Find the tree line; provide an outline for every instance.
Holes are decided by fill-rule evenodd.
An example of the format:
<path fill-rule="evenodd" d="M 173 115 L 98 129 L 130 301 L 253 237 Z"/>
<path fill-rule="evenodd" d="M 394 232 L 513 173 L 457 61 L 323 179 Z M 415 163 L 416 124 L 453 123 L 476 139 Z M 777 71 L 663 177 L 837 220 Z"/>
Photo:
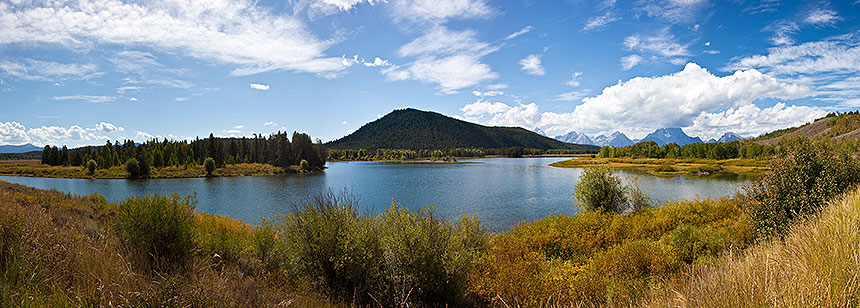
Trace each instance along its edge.
<path fill-rule="evenodd" d="M 520 157 L 530 155 L 555 154 L 583 154 L 589 151 L 569 149 L 556 149 L 546 150 L 518 147 L 509 147 L 507 148 L 494 149 L 474 148 L 456 148 L 429 150 L 425 149 L 420 150 L 400 149 L 378 149 L 374 150 L 360 149 L 328 149 L 328 158 L 332 160 L 355 161 L 392 160 L 403 160 L 427 158 L 462 157 L 477 158 L 493 155 L 509 157 Z"/>
<path fill-rule="evenodd" d="M 142 169 L 169 167 L 185 167 L 201 165 L 210 156 L 218 167 L 238 163 L 256 163 L 269 164 L 286 168 L 292 165 L 300 165 L 304 160 L 310 170 L 323 170 L 327 157 L 327 152 L 320 141 L 314 143 L 308 134 L 294 132 L 290 141 L 286 132 L 279 132 L 269 135 L 255 134 L 251 137 L 231 138 L 219 138 L 210 133 L 208 138 L 200 139 L 199 137 L 192 141 L 178 141 L 153 139 L 139 144 L 132 140 L 108 142 L 102 146 L 88 146 L 72 149 L 47 146 L 42 150 L 41 163 L 53 166 L 65 165 L 70 166 L 86 166 L 91 159 L 99 169 L 105 169 L 126 164 L 131 159 L 135 159 Z"/>
<path fill-rule="evenodd" d="M 644 141 L 633 145 L 621 147 L 607 146 L 602 147 L 599 153 L 599 157 L 604 158 L 667 158 L 671 159 L 686 158 L 693 158 L 714 159 L 718 160 L 738 158 L 759 158 L 773 156 L 777 150 L 777 146 L 759 144 L 749 140 L 743 141 L 735 141 L 723 143 L 693 143 L 681 146 L 675 143 L 672 143 L 660 146 L 654 141 Z"/>

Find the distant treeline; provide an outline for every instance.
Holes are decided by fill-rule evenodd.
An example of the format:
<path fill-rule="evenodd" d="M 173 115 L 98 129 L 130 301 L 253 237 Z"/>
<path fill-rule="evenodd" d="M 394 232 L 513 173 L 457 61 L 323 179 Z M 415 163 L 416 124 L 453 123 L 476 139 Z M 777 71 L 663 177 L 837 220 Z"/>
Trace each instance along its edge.
<path fill-rule="evenodd" d="M 40 159 L 42 152 L 36 151 L 31 152 L 21 153 L 0 153 L 0 160 L 35 160 Z"/>
<path fill-rule="evenodd" d="M 144 167 L 192 166 L 201 165 L 207 157 L 213 158 L 217 166 L 238 163 L 265 163 L 286 168 L 292 165 L 299 165 L 302 160 L 306 160 L 310 170 L 322 170 L 326 161 L 326 150 L 320 142 L 313 143 L 307 134 L 294 132 L 291 142 L 285 131 L 266 136 L 254 134 L 252 138 L 217 138 L 210 134 L 208 138 L 189 141 L 151 140 L 138 145 L 132 140 L 127 140 L 123 143 L 109 141 L 103 146 L 89 146 L 73 149 L 44 146 L 41 157 L 42 163 L 54 166 L 62 165 L 85 166 L 90 159 L 96 162 L 98 168 L 108 168 L 122 165 L 133 157 Z"/>
<path fill-rule="evenodd" d="M 500 149 L 459 148 L 436 150 L 420 150 L 386 149 L 369 150 L 363 149 L 328 149 L 328 156 L 330 160 L 362 161 L 383 160 L 404 160 L 424 158 L 465 157 L 484 157 L 490 155 L 496 156 L 519 157 L 530 155 L 557 154 L 583 154 L 589 151 L 566 149 L 545 150 L 524 148 L 520 147 L 511 147 Z"/>
<path fill-rule="evenodd" d="M 702 158 L 722 160 L 722 159 L 743 158 L 755 158 L 768 157 L 774 155 L 777 150 L 777 146 L 762 145 L 748 140 L 743 141 L 735 141 L 723 143 L 694 143 L 681 146 L 674 143 L 667 144 L 660 147 L 655 141 L 644 141 L 633 145 L 621 147 L 604 146 L 599 152 L 599 156 L 603 158 L 625 158 L 629 157 L 638 158 L 668 158 L 672 159 L 683 158 Z"/>

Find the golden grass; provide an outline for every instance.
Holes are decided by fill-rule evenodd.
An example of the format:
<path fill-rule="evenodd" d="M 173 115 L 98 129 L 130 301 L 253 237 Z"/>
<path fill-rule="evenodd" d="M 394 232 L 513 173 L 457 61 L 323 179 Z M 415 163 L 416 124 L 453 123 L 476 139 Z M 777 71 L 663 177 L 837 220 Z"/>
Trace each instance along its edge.
<path fill-rule="evenodd" d="M 768 163 L 770 162 L 766 160 L 750 159 L 730 159 L 724 160 L 702 159 L 669 159 L 647 158 L 602 158 L 582 157 L 549 164 L 550 166 L 566 168 L 580 168 L 592 166 L 609 166 L 613 168 L 628 169 L 646 172 L 660 176 L 701 175 L 709 175 L 714 173 L 708 172 L 698 172 L 704 168 L 709 168 L 713 166 L 719 166 L 723 173 L 731 173 L 749 176 L 759 176 L 769 170 Z M 674 168 L 676 172 L 658 172 L 657 168 L 664 165 L 668 165 Z"/>
<path fill-rule="evenodd" d="M 9 176 L 22 176 L 56 178 L 115 179 L 127 178 L 128 174 L 122 166 L 115 166 L 108 169 L 99 169 L 91 176 L 84 167 L 74 166 L 54 166 L 44 165 L 37 162 L 1 162 L 0 167 L 0 175 Z M 298 172 L 298 166 L 292 166 L 287 169 L 267 164 L 259 164 L 255 163 L 249 164 L 243 163 L 239 164 L 230 164 L 222 168 L 218 168 L 213 172 L 213 176 L 246 176 L 273 175 Z M 174 167 L 152 168 L 150 178 L 184 178 L 205 177 L 206 173 L 202 165 L 191 167 Z"/>
<path fill-rule="evenodd" d="M 784 240 L 765 241 L 746 251 L 724 257 L 721 261 L 708 265 L 697 266 L 684 275 L 667 283 L 665 288 L 655 289 L 639 306 L 658 307 L 860 307 L 860 189 L 831 203 L 817 216 L 795 226 Z"/>

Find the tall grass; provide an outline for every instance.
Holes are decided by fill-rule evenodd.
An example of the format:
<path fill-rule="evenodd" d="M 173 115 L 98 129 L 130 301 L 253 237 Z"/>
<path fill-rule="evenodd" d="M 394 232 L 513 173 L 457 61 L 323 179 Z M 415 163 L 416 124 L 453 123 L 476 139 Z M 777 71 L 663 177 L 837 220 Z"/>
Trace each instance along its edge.
<path fill-rule="evenodd" d="M 730 255 L 715 263 L 696 266 L 685 274 L 667 283 L 665 288 L 656 289 L 637 305 L 654 307 L 860 307 L 860 226 L 860 190 L 855 190 L 825 207 L 820 215 L 791 227 L 784 240 L 763 242 L 748 250 Z"/>

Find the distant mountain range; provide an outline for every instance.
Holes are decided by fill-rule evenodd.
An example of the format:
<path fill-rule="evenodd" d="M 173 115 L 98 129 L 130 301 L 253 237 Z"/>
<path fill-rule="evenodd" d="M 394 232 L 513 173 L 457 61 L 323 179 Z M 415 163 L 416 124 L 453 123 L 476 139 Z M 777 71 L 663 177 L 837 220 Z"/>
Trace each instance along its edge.
<path fill-rule="evenodd" d="M 25 153 L 37 151 L 41 151 L 43 149 L 31 144 L 25 144 L 23 145 L 0 145 L 0 153 Z"/>
<path fill-rule="evenodd" d="M 424 150 L 459 148 L 474 148 L 497 149 L 513 147 L 519 147 L 545 150 L 550 149 L 567 149 L 596 152 L 600 149 L 592 145 L 572 144 L 553 139 L 519 127 L 489 127 L 468 122 L 449 117 L 439 113 L 410 109 L 395 110 L 383 117 L 364 125 L 356 131 L 342 138 L 327 143 L 326 147 L 334 149 L 401 149 Z"/>
<path fill-rule="evenodd" d="M 631 145 L 644 141 L 654 141 L 660 146 L 671 143 L 675 143 L 679 145 L 684 145 L 692 143 L 703 143 L 702 139 L 698 137 L 692 137 L 683 132 L 682 128 L 662 128 L 654 131 L 642 139 L 632 140 L 622 133 L 617 131 L 608 136 L 602 135 L 592 138 L 581 132 L 572 131 L 564 135 L 555 136 L 557 140 L 570 143 L 583 144 L 588 144 L 598 146 L 610 146 L 621 147 Z M 732 132 L 727 132 L 718 140 L 711 139 L 707 142 L 727 142 L 743 140 L 744 138 Z"/>

